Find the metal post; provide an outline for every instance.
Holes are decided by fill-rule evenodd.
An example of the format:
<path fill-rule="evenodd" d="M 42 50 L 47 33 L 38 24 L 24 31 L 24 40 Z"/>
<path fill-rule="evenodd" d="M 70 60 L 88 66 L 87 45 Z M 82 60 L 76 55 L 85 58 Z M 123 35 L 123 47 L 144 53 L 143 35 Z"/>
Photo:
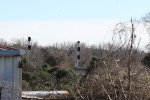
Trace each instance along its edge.
<path fill-rule="evenodd" d="M 80 45 L 79 47 L 80 41 L 78 41 L 77 44 L 77 49 L 76 47 L 77 51 L 77 58 L 76 62 L 75 67 L 79 67 L 80 54 Z"/>
<path fill-rule="evenodd" d="M 28 63 L 29 65 L 30 58 L 31 46 L 31 42 L 30 44 L 31 40 L 31 37 L 28 37 L 28 52 L 27 50 L 28 56 Z"/>

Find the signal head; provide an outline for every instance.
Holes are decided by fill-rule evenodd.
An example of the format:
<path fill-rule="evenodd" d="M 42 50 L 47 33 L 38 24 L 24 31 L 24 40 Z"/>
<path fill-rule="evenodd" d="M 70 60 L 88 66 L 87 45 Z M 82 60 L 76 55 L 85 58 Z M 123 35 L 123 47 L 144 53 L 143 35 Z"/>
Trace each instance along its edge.
<path fill-rule="evenodd" d="M 28 50 L 31 50 L 31 45 L 28 45 Z"/>
<path fill-rule="evenodd" d="M 28 41 L 30 42 L 31 41 L 31 37 L 28 37 Z"/>
<path fill-rule="evenodd" d="M 77 55 L 77 59 L 79 60 L 80 59 L 80 55 Z"/>
<path fill-rule="evenodd" d="M 77 47 L 77 51 L 80 51 L 80 47 Z"/>

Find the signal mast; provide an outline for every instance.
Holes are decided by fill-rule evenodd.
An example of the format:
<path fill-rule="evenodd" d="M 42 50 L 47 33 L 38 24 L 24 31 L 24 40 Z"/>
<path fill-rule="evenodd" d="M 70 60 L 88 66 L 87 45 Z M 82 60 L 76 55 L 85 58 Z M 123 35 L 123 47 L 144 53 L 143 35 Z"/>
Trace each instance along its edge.
<path fill-rule="evenodd" d="M 28 45 L 27 43 L 28 51 L 27 49 L 28 57 L 28 63 L 29 65 L 30 58 L 31 46 L 31 37 L 28 37 Z"/>
<path fill-rule="evenodd" d="M 80 57 L 80 41 L 77 41 L 76 45 L 76 49 L 75 47 L 77 53 L 76 57 L 75 66 L 73 69 L 75 69 L 73 70 L 79 74 L 84 76 L 86 73 L 86 68 L 82 67 L 79 65 Z"/>
<path fill-rule="evenodd" d="M 77 46 L 76 44 L 77 48 L 76 46 L 77 52 L 77 57 L 75 65 L 76 68 L 79 67 L 80 54 L 80 41 L 77 41 Z"/>

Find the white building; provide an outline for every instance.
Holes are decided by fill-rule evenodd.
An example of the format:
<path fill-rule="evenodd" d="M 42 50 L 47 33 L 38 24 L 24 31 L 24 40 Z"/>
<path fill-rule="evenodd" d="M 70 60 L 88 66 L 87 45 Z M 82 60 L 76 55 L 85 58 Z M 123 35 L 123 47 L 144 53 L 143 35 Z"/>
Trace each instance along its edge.
<path fill-rule="evenodd" d="M 24 55 L 25 53 L 25 51 L 23 50 L 21 50 L 9 47 L 0 46 L 0 100 L 21 100 L 22 90 L 22 76 L 21 59 L 21 55 Z"/>

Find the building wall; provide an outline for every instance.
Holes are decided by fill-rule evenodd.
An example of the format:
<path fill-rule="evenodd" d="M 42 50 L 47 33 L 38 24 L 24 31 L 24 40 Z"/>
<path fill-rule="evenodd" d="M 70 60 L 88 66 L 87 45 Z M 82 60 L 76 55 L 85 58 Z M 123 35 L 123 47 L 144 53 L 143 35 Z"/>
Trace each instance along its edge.
<path fill-rule="evenodd" d="M 1 92 L 0 96 L 1 94 L 1 100 L 20 100 L 21 96 L 22 86 L 22 69 L 20 68 L 18 68 L 19 62 L 21 61 L 21 57 L 19 56 L 0 56 L 0 87 L 2 88 L 0 94 Z"/>

